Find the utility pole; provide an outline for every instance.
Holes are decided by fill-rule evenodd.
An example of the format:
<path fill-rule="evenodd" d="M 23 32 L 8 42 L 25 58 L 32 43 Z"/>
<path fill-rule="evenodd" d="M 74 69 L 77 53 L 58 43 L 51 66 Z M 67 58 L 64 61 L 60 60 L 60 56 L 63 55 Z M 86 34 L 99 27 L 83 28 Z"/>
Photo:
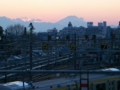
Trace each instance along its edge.
<path fill-rule="evenodd" d="M 69 46 L 70 44 L 70 36 L 69 33 L 66 37 L 66 39 L 65 39 L 67 43 L 66 45 Z M 68 64 L 67 64 L 69 68 L 70 64 L 71 59 L 70 61 L 71 53 L 70 51 L 69 54 L 69 59 L 67 61 Z"/>
<path fill-rule="evenodd" d="M 59 37 L 58 36 L 56 31 L 55 43 L 55 67 L 57 64 L 58 52 L 58 45 L 57 47 L 58 43 L 57 45 Z"/>
<path fill-rule="evenodd" d="M 32 23 L 29 24 L 30 30 L 30 49 L 29 47 L 30 51 L 30 54 L 29 52 L 30 58 L 30 69 L 31 71 L 33 66 L 32 61 L 33 61 L 32 54 L 32 36 L 34 27 L 33 27 Z M 30 77 L 29 78 L 31 82 L 32 80 L 32 73 L 30 73 Z"/>
<path fill-rule="evenodd" d="M 50 66 L 50 49 L 48 47 L 48 54 L 47 52 L 48 56 L 48 65 L 47 69 L 51 69 L 49 68 Z M 50 48 L 50 43 L 51 37 L 49 33 L 48 34 L 48 44 Z"/>
<path fill-rule="evenodd" d="M 0 47 L 2 50 L 0 51 L 4 51 L 4 53 L 3 57 L 5 61 L 5 70 L 7 70 L 7 55 L 4 54 L 8 54 L 6 52 L 6 38 L 4 42 L 3 40 L 3 35 L 1 33 L 0 38 Z M 7 80 L 7 73 L 5 73 L 5 79 L 4 81 L 6 84 Z M 4 46 L 3 47 L 3 45 L 4 45 Z"/>
<path fill-rule="evenodd" d="M 74 60 L 75 58 L 74 63 L 74 68 L 76 71 L 76 61 L 77 63 L 76 54 L 76 34 L 74 34 L 74 42 L 75 46 L 74 55 Z"/>
<path fill-rule="evenodd" d="M 8 67 L 6 66 L 8 66 L 7 62 L 8 63 L 7 59 L 7 55 L 5 55 L 4 54 L 5 64 L 6 71 Z M 7 74 L 5 72 L 5 84 L 7 81 Z M 7 54 L 7 50 L 6 49 L 7 45 L 5 45 L 5 53 Z M 6 42 L 5 41 L 5 43 L 6 43 Z"/>

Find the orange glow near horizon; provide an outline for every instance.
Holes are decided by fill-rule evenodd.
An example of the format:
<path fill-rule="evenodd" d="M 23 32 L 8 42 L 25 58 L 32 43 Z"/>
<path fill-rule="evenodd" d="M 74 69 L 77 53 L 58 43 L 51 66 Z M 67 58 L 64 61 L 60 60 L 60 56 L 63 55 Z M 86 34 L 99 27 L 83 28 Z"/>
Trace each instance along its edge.
<path fill-rule="evenodd" d="M 0 16 L 5 16 L 11 18 L 18 18 L 25 17 L 33 19 L 31 18 L 38 18 L 42 20 L 42 21 L 49 22 L 56 22 L 63 18 L 70 15 L 74 15 L 80 18 L 80 17 L 84 18 L 85 21 L 93 21 L 95 23 L 102 21 L 107 21 L 109 25 L 110 24 L 114 24 L 113 25 L 117 24 L 120 19 L 120 0 L 1 0 L 0 3 L 1 3 L 0 10 Z"/>

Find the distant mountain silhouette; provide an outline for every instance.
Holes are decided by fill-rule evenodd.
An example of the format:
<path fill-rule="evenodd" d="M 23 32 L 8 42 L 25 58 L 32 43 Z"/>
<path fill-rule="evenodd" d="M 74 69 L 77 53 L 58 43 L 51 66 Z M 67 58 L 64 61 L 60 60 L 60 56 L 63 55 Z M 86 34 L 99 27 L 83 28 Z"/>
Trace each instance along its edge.
<path fill-rule="evenodd" d="M 5 30 L 6 26 L 12 25 L 10 24 L 14 24 L 14 22 L 10 19 L 6 17 L 2 16 L 4 17 L 0 17 L 0 26 L 2 26 Z"/>
<path fill-rule="evenodd" d="M 25 28 L 26 26 L 28 30 L 28 26 L 30 22 L 32 22 L 35 28 L 35 32 L 41 32 L 45 31 L 49 29 L 51 29 L 55 27 L 58 25 L 55 26 L 53 23 L 45 22 L 35 22 L 33 19 L 29 21 L 24 21 L 20 18 L 12 19 L 5 17 L 0 17 L 0 26 L 2 26 L 4 30 L 5 29 L 9 26 L 12 25 L 13 25 L 18 23 L 25 26 Z"/>
<path fill-rule="evenodd" d="M 82 26 L 86 27 L 87 25 L 87 24 L 84 20 L 83 18 L 79 18 L 75 16 L 69 16 L 57 22 L 57 24 L 59 24 L 63 26 L 67 25 L 65 26 L 67 26 L 68 22 L 71 22 L 73 26 L 78 26 L 76 27 Z"/>
<path fill-rule="evenodd" d="M 79 18 L 75 16 L 70 16 L 66 17 L 59 21 L 55 23 L 47 22 L 43 22 L 39 19 L 34 19 L 27 21 L 23 21 L 23 19 L 21 18 L 11 19 L 4 16 L 3 16 L 1 17 L 0 18 L 0 26 L 2 26 L 5 30 L 8 26 L 13 25 L 19 23 L 22 25 L 23 25 L 28 28 L 29 23 L 32 22 L 35 28 L 35 32 L 40 32 L 47 31 L 49 29 L 57 28 L 59 30 L 64 29 L 62 28 L 67 27 L 69 21 L 70 22 L 71 22 L 73 26 L 78 26 L 76 27 L 82 26 L 86 26 L 87 25 L 83 18 Z M 24 19 L 27 19 L 25 16 Z"/>
<path fill-rule="evenodd" d="M 109 25 L 113 28 L 117 28 L 119 26 L 113 25 Z"/>

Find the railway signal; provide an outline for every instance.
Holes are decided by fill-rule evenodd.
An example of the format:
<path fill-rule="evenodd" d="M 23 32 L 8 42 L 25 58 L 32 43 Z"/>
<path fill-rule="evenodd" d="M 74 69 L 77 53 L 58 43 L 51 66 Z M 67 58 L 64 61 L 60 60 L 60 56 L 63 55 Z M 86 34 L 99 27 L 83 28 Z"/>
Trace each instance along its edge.
<path fill-rule="evenodd" d="M 111 35 L 112 39 L 115 39 L 117 37 L 115 36 L 117 35 L 113 34 Z"/>
<path fill-rule="evenodd" d="M 68 34 L 66 37 L 66 40 L 70 40 L 70 36 Z"/>
<path fill-rule="evenodd" d="M 85 39 L 88 40 L 89 38 L 89 36 L 87 35 L 85 35 Z"/>
<path fill-rule="evenodd" d="M 42 45 L 42 50 L 48 50 L 48 44 L 46 43 Z"/>
<path fill-rule="evenodd" d="M 76 50 L 76 45 L 75 44 L 71 44 L 70 47 L 71 50 Z"/>
<path fill-rule="evenodd" d="M 48 36 L 48 40 L 51 40 L 51 36 L 49 34 Z"/>
<path fill-rule="evenodd" d="M 107 49 L 107 44 L 101 44 L 101 49 Z"/>
<path fill-rule="evenodd" d="M 59 57 L 63 56 L 62 55 L 62 52 L 59 52 Z"/>
<path fill-rule="evenodd" d="M 95 44 L 96 42 L 96 35 L 94 35 L 93 34 L 92 39 L 94 42 Z"/>
<path fill-rule="evenodd" d="M 92 38 L 94 40 L 96 40 L 96 35 L 93 35 Z"/>

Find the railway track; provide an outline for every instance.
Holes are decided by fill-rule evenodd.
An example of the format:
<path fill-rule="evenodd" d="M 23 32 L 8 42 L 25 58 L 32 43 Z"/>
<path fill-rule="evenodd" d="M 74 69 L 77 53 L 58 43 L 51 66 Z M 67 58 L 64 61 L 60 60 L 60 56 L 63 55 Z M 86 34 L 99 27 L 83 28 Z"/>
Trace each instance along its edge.
<path fill-rule="evenodd" d="M 39 81 L 46 80 L 53 78 L 56 78 L 56 74 L 54 74 L 42 73 L 43 74 L 38 74 L 33 76 L 33 81 L 35 82 Z M 72 67 L 69 67 L 65 65 L 66 66 L 60 66 L 52 69 L 57 70 L 69 70 L 73 69 L 73 65 L 70 66 Z M 65 76 L 65 74 L 61 74 L 61 76 Z"/>
<path fill-rule="evenodd" d="M 56 78 L 56 74 L 50 74 L 45 73 L 41 74 L 38 74 L 34 76 L 33 77 L 33 81 L 35 82 L 39 81 L 46 80 L 54 78 Z M 95 66 L 91 65 L 93 66 L 88 65 L 90 66 L 85 66 L 82 68 L 80 69 L 83 70 L 94 70 L 98 69 L 105 68 L 105 67 L 101 67 L 97 65 L 93 65 Z M 73 65 L 68 67 L 67 65 L 63 66 L 60 66 L 53 69 L 56 70 L 71 70 L 75 67 Z M 65 74 L 61 74 L 61 77 L 65 77 L 67 75 Z M 110 66 L 106 66 L 107 69 L 108 68 L 112 66 Z"/>
<path fill-rule="evenodd" d="M 32 68 L 37 70 L 37 69 L 41 69 L 42 67 L 46 67 L 48 64 L 45 64 L 46 62 L 42 60 L 41 62 L 42 66 L 40 65 L 41 64 L 36 62 L 37 64 L 35 64 L 35 66 Z M 69 58 L 67 58 L 67 56 L 61 57 L 58 59 L 56 63 L 59 63 L 68 60 Z M 12 70 L 25 70 L 26 69 L 26 70 L 29 69 L 29 65 L 26 65 L 26 68 L 21 66 L 19 67 L 14 68 Z M 9 78 L 9 79 L 13 77 L 15 78 L 15 77 L 18 77 L 20 75 L 16 74 L 15 73 L 13 74 L 12 72 L 11 74 L 6 74 L 7 78 Z M 0 77 L 0 79 L 2 83 L 2 80 L 4 80 L 5 79 L 5 75 L 3 73 L 2 76 Z M 54 65 L 55 62 L 55 60 L 53 59 L 51 60 L 51 62 L 49 63 L 49 65 Z M 50 69 L 55 69 L 55 67 L 54 68 L 50 68 Z M 29 75 L 26 76 L 29 77 Z M 43 76 L 46 76 L 46 75 L 43 75 Z M 61 69 L 61 67 L 59 69 Z M 3 70 L 3 68 L 1 70 Z M 19 78 L 17 78 L 18 80 Z M 65 57 L 66 57 L 66 58 Z M 46 61 L 47 61 L 47 60 Z M 38 62 L 39 62 L 39 61 Z M 56 66 L 57 67 L 57 66 Z M 6 68 L 5 68 L 6 69 Z M 39 75 L 38 75 L 39 76 Z"/>

